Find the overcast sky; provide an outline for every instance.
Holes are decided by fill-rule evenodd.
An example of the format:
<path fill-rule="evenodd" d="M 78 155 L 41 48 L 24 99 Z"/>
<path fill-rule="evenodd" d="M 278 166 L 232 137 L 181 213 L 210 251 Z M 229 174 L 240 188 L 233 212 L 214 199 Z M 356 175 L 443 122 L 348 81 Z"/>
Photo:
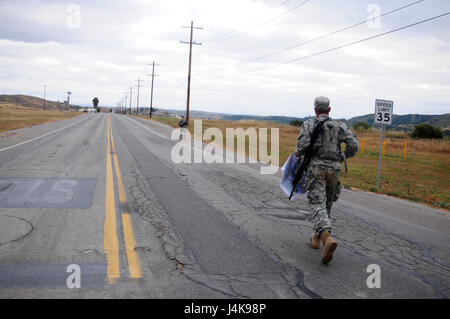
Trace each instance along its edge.
<path fill-rule="evenodd" d="M 394 113 L 442 114 L 450 112 L 450 15 L 400 31 L 330 52 L 289 63 L 282 63 L 382 33 L 450 11 L 450 0 L 426 0 L 375 20 L 369 18 L 418 1 L 416 0 L 345 0 L 182 0 L 74 1 L 0 0 L 0 94 L 25 94 L 42 97 L 46 83 L 48 99 L 64 101 L 67 91 L 72 91 L 71 104 L 89 104 L 94 96 L 98 96 L 101 105 L 117 105 L 133 83 L 133 107 L 136 107 L 137 78 L 143 79 L 139 106 L 150 106 L 150 63 L 157 62 L 153 107 L 185 109 L 189 45 L 179 43 L 189 40 L 189 30 L 180 26 L 189 26 L 191 21 L 205 29 L 194 31 L 194 40 L 203 44 L 193 47 L 191 94 L 191 109 L 207 111 L 240 114 L 302 116 L 312 115 L 314 96 L 325 95 L 331 99 L 332 116 L 347 118 L 373 112 L 375 98 L 394 100 Z M 278 51 L 366 20 L 362 25 L 304 45 L 274 54 Z"/>

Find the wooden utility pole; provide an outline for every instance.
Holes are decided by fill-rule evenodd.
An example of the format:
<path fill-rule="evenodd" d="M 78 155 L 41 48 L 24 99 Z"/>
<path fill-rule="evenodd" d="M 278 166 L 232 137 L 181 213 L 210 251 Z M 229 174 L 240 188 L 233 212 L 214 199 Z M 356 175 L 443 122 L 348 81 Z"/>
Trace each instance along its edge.
<path fill-rule="evenodd" d="M 44 102 L 43 109 L 45 112 L 46 106 L 46 85 L 44 85 Z"/>
<path fill-rule="evenodd" d="M 188 77 L 187 94 L 186 113 L 185 118 L 186 122 L 189 122 L 189 116 L 190 96 L 190 86 L 191 72 L 192 52 L 192 45 L 202 45 L 202 43 L 197 43 L 194 41 L 193 43 L 193 29 L 204 29 L 201 27 L 194 27 L 193 25 L 193 21 L 191 21 L 191 27 L 183 26 L 183 28 L 190 28 L 190 41 L 188 42 L 180 41 L 181 43 L 188 44 L 190 45 L 189 56 Z"/>
<path fill-rule="evenodd" d="M 128 97 L 128 92 L 125 92 L 125 99 L 124 108 L 123 106 L 122 114 L 126 114 L 127 101 Z"/>
<path fill-rule="evenodd" d="M 132 84 L 130 87 L 130 95 L 129 110 L 129 115 L 131 115 L 132 98 Z"/>
<path fill-rule="evenodd" d="M 149 117 L 152 117 L 152 107 L 153 97 L 153 93 L 154 77 L 158 75 L 155 75 L 154 72 L 155 65 L 158 66 L 160 65 L 156 65 L 154 61 L 153 60 L 152 67 L 152 74 L 147 76 L 151 76 L 152 77 L 151 86 L 151 95 L 150 102 Z"/>
<path fill-rule="evenodd" d="M 138 82 L 137 89 L 138 89 L 137 94 L 137 104 L 136 108 L 137 112 L 136 115 L 138 115 L 139 107 L 139 103 L 140 87 L 141 87 L 140 82 L 142 81 L 139 77 L 137 81 Z"/>

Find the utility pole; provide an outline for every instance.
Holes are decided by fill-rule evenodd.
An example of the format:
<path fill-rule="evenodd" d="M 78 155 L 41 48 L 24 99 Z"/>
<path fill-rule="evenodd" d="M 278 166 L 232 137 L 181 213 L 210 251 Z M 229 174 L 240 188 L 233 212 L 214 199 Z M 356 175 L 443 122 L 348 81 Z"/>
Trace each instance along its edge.
<path fill-rule="evenodd" d="M 190 41 L 188 42 L 180 41 L 181 43 L 188 44 L 190 45 L 189 58 L 188 76 L 187 95 L 186 112 L 185 119 L 188 124 L 189 121 L 189 115 L 190 95 L 190 87 L 191 71 L 192 51 L 192 45 L 202 45 L 202 43 L 197 43 L 194 41 L 193 43 L 193 29 L 204 29 L 201 27 L 194 27 L 193 25 L 193 21 L 191 21 L 191 27 L 183 26 L 183 28 L 190 28 Z"/>
<path fill-rule="evenodd" d="M 152 117 L 152 107 L 153 95 L 153 91 L 154 77 L 159 75 L 155 75 L 154 73 L 155 63 L 153 60 L 152 67 L 152 74 L 147 76 L 151 76 L 152 77 L 151 86 L 151 91 L 150 104 L 149 117 Z M 158 66 L 160 65 L 155 65 Z"/>
<path fill-rule="evenodd" d="M 137 81 L 138 82 L 137 89 L 138 89 L 137 94 L 137 108 L 136 106 L 137 113 L 136 115 L 138 116 L 139 107 L 139 103 L 140 87 L 141 87 L 140 82 L 142 81 L 139 77 Z"/>
<path fill-rule="evenodd" d="M 129 115 L 131 115 L 131 111 L 132 99 L 132 84 L 130 87 L 130 95 L 129 110 Z"/>
<path fill-rule="evenodd" d="M 44 103 L 43 108 L 45 112 L 46 106 L 46 85 L 44 85 Z"/>
<path fill-rule="evenodd" d="M 127 100 L 128 96 L 128 92 L 125 92 L 125 101 L 123 111 L 122 109 L 122 114 L 126 114 Z"/>
<path fill-rule="evenodd" d="M 66 103 L 67 109 L 70 110 L 70 95 L 72 94 L 71 92 L 67 92 L 68 96 L 67 94 L 67 101 L 65 101 Z"/>

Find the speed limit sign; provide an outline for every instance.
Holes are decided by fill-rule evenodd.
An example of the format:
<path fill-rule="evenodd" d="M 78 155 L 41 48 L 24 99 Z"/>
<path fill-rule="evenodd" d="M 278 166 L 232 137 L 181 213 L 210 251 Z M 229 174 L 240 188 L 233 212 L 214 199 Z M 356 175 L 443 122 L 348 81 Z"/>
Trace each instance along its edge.
<path fill-rule="evenodd" d="M 377 124 L 391 125 L 392 123 L 393 109 L 393 101 L 376 99 L 375 104 L 375 116 L 374 123 Z"/>
<path fill-rule="evenodd" d="M 380 137 L 379 161 L 378 165 L 377 180 L 377 189 L 379 186 L 381 169 L 382 149 L 384 125 L 392 125 L 393 107 L 393 101 L 376 99 L 375 104 L 375 115 L 374 124 L 381 124 Z"/>

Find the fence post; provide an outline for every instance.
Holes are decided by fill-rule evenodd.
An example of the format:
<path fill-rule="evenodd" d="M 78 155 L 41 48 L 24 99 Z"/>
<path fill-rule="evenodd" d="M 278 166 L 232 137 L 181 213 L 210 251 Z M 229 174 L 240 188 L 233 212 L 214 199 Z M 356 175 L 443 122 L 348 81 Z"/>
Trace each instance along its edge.
<path fill-rule="evenodd" d="M 407 141 L 404 141 L 404 155 L 403 153 L 404 157 L 404 160 L 406 160 L 406 156 L 407 146 Z"/>

